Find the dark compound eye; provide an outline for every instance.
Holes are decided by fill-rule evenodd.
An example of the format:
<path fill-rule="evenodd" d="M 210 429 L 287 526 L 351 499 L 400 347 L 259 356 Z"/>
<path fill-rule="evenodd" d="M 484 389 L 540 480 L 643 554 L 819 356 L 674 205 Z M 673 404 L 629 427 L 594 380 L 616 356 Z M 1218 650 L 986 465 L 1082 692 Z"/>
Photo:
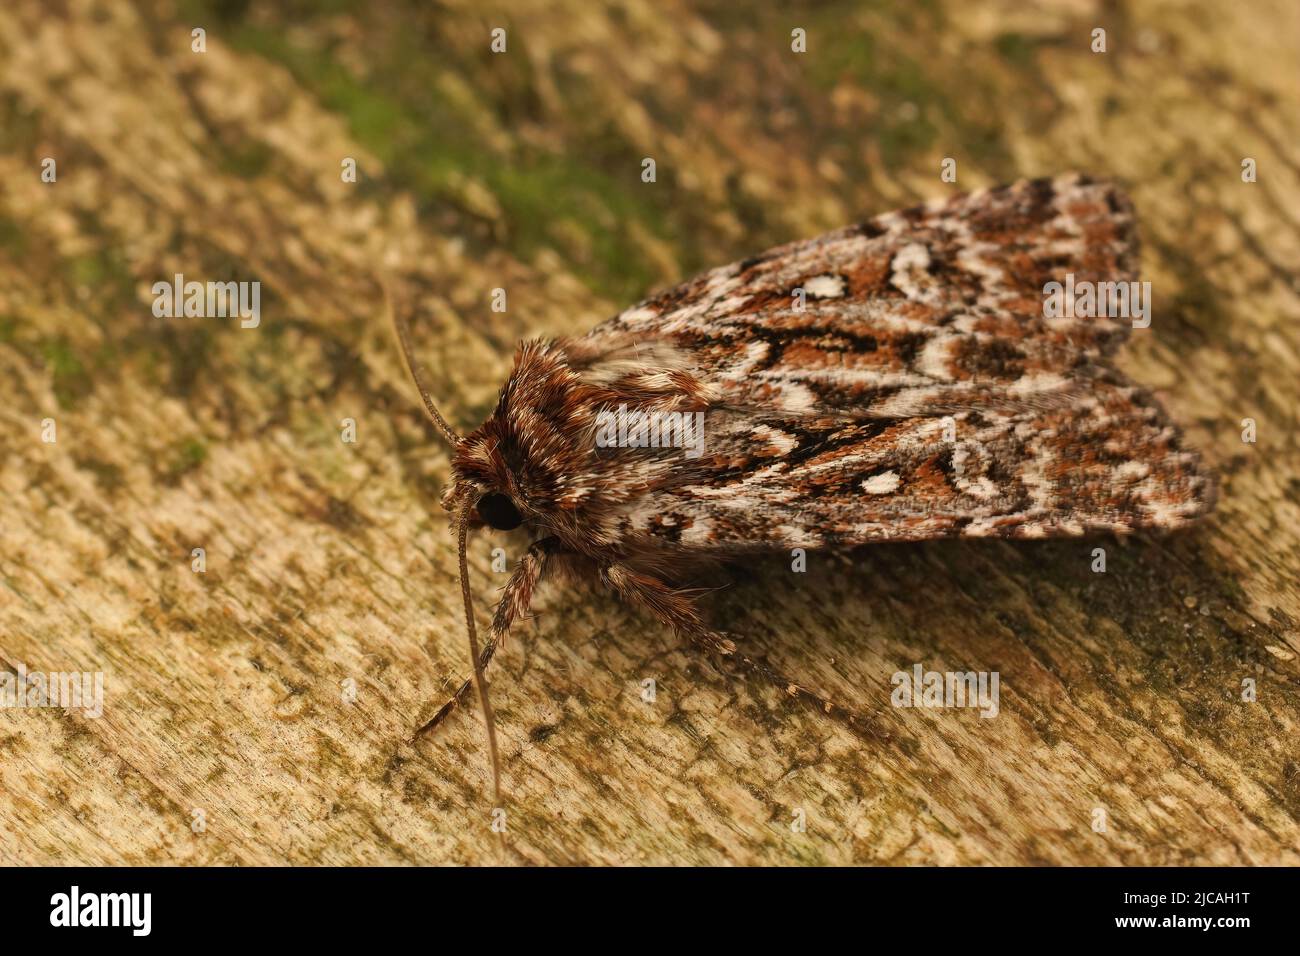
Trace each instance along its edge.
<path fill-rule="evenodd" d="M 476 508 L 480 517 L 491 527 L 497 530 L 508 531 L 516 528 L 521 524 L 523 519 L 518 510 L 510 498 L 502 494 L 493 492 L 484 495 L 477 500 Z"/>

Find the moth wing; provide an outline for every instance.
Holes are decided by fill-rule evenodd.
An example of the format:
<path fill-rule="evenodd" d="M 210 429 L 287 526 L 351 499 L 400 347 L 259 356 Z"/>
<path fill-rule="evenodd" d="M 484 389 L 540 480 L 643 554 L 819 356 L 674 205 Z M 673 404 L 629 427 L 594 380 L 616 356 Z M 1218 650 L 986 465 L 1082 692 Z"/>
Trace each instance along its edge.
<path fill-rule="evenodd" d="M 623 312 L 575 342 L 574 359 L 606 363 L 619 354 L 634 364 L 684 369 L 710 386 L 712 398 L 728 406 L 813 416 L 834 412 L 849 416 L 891 418 L 989 408 L 1009 398 L 1032 402 L 1077 388 L 1126 335 L 1129 321 L 1106 318 L 1044 318 L 1044 286 L 1072 274 L 1075 285 L 1135 279 L 1136 239 L 1132 206 L 1116 184 L 1073 176 L 1022 182 L 891 213 L 814 239 L 787 245 L 711 271 Z"/>
<path fill-rule="evenodd" d="M 1136 278 L 1137 249 L 1132 205 L 1114 183 L 1071 176 L 1030 181 L 903 210 L 709 272 L 635 306 L 564 348 L 587 378 L 632 394 L 674 394 L 708 407 L 702 457 L 655 470 L 642 495 L 620 507 L 618 536 L 643 536 L 682 548 L 726 551 L 968 536 L 1038 537 L 1182 526 L 1212 508 L 1214 485 L 1155 400 L 1109 367 L 1106 360 L 1127 334 L 1131 318 L 1045 316 L 1045 290 L 1052 283 L 1128 283 Z"/>
<path fill-rule="evenodd" d="M 728 552 L 798 547 L 851 546 L 880 541 L 914 541 L 954 536 L 1040 538 L 1185 526 L 1211 508 L 1215 489 L 1195 454 L 1180 447 L 1177 431 L 1148 393 L 1121 382 L 1102 382 L 1071 405 L 997 412 L 960 412 L 953 416 L 845 421 L 837 418 L 776 418 L 741 412 L 708 413 L 705 426 L 705 453 L 695 464 L 683 459 L 672 478 L 624 512 L 620 533 L 630 538 L 646 536 L 683 549 Z"/>

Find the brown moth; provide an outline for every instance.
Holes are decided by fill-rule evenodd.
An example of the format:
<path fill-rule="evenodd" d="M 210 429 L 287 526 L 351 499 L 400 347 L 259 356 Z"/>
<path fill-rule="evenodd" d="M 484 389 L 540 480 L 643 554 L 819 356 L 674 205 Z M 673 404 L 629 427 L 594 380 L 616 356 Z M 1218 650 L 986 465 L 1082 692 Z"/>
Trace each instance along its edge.
<path fill-rule="evenodd" d="M 555 568 L 587 573 L 702 648 L 853 724 L 863 721 L 777 673 L 702 618 L 692 586 L 708 564 L 757 553 L 954 537 L 1043 538 L 1184 527 L 1213 508 L 1215 484 L 1155 399 L 1108 364 L 1131 325 L 1123 316 L 1047 318 L 1044 288 L 1069 276 L 1075 287 L 1136 280 L 1137 246 L 1132 205 L 1115 184 L 1074 175 L 1023 182 L 921 205 L 718 268 L 633 307 L 579 338 L 523 342 L 492 416 L 470 434 L 460 437 L 437 412 L 412 357 L 405 322 L 394 316 L 407 363 L 433 423 L 452 446 L 452 481 L 443 498 L 457 530 L 473 678 L 486 718 L 495 784 L 499 795 L 499 759 L 483 673 L 514 622 L 528 611 L 536 586 Z M 478 646 L 464 552 L 468 530 L 486 525 L 503 531 L 526 525 L 534 540 L 505 586 L 485 643 Z M 439 724 L 467 696 L 469 679 L 421 730 Z"/>

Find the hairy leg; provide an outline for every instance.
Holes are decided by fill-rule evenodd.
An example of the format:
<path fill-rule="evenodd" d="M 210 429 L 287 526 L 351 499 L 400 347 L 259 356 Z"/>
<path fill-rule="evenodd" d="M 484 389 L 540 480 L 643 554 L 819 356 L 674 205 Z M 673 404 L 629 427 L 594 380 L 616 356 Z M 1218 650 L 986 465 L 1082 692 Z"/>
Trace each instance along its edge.
<path fill-rule="evenodd" d="M 684 635 L 701 649 L 730 663 L 748 675 L 759 677 L 775 686 L 784 693 L 848 726 L 851 730 L 877 741 L 888 738 L 889 734 L 879 728 L 873 720 L 833 703 L 775 670 L 760 656 L 750 656 L 740 650 L 736 642 L 724 633 L 711 628 L 701 620 L 693 598 L 650 575 L 618 564 L 606 564 L 600 568 L 600 578 L 625 600 L 647 611 L 678 633 Z"/>
<path fill-rule="evenodd" d="M 534 590 L 544 574 L 549 557 L 559 548 L 558 538 L 550 537 L 534 541 L 516 567 L 504 588 L 502 598 L 497 606 L 486 642 L 480 652 L 479 662 L 481 670 L 485 671 L 496 651 L 517 619 L 529 611 Z M 437 727 L 463 702 L 473 686 L 473 679 L 467 679 L 429 721 L 413 734 L 413 740 Z"/>

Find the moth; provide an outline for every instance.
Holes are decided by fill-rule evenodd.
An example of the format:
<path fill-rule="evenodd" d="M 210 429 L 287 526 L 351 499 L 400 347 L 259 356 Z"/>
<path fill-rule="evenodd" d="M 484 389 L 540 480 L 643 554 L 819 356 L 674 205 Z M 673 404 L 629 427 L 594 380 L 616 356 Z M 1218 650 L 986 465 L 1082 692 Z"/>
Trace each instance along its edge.
<path fill-rule="evenodd" d="M 1050 538 L 1185 527 L 1213 508 L 1216 483 L 1153 396 L 1124 377 L 1110 362 L 1132 323 L 1123 316 L 1050 318 L 1044 307 L 1045 287 L 1072 275 L 1074 284 L 1134 281 L 1139 253 L 1133 207 L 1117 184 L 1070 174 L 975 192 L 898 211 L 713 270 L 634 306 L 580 337 L 522 343 L 491 417 L 466 436 L 453 430 L 435 407 L 412 353 L 406 321 L 392 312 L 405 360 L 433 424 L 452 447 L 451 482 L 442 499 L 458 536 L 460 578 L 473 673 L 421 731 L 438 726 L 475 686 L 486 720 L 496 793 L 500 792 L 499 757 L 484 672 L 514 623 L 528 611 L 538 585 L 557 569 L 590 576 L 704 650 L 830 713 L 847 713 L 777 672 L 703 617 L 694 585 L 705 567 L 762 553 L 956 537 Z M 467 572 L 466 535 L 484 526 L 503 531 L 525 526 L 534 540 L 508 579 L 483 646 L 478 643 Z M 645 441 L 654 422 L 702 422 L 702 439 L 694 456 L 673 442 Z M 609 431 L 613 411 L 636 426 Z"/>

